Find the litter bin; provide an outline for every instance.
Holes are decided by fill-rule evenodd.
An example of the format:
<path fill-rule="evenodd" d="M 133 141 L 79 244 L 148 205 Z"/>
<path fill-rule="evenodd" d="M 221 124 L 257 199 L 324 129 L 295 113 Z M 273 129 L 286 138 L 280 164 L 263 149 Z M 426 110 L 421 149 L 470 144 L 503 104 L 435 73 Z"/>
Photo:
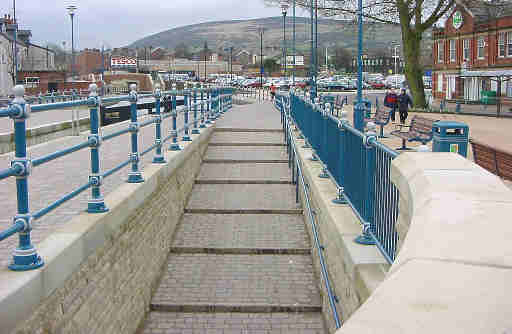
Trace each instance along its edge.
<path fill-rule="evenodd" d="M 452 152 L 457 153 L 467 158 L 467 154 L 469 135 L 469 127 L 464 123 L 448 121 L 438 121 L 433 124 L 433 152 Z"/>
<path fill-rule="evenodd" d="M 494 91 L 482 91 L 481 94 L 481 100 L 480 100 L 482 104 L 490 105 L 492 104 L 496 104 L 496 92 Z"/>

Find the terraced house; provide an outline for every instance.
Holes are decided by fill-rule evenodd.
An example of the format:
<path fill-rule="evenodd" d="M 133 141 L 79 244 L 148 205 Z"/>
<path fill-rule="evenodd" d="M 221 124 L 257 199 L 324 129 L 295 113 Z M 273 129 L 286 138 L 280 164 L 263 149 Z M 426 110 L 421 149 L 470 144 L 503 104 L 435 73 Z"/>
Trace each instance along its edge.
<path fill-rule="evenodd" d="M 0 20 L 0 96 L 4 96 L 12 94 L 14 65 L 14 50 L 16 49 L 17 55 L 18 82 L 25 84 L 27 88 L 34 88 L 38 87 L 40 83 L 46 80 L 47 76 L 55 71 L 54 52 L 44 47 L 31 43 L 30 39 L 32 36 L 31 30 L 17 30 L 16 47 L 14 49 L 14 38 L 15 20 L 5 14 Z"/>
<path fill-rule="evenodd" d="M 476 101 L 480 101 L 485 91 L 492 91 L 501 97 L 512 97 L 512 73 L 512 1 L 496 1 L 488 2 L 480 0 L 462 0 L 457 2 L 455 7 L 442 28 L 434 28 L 432 36 L 434 41 L 433 49 L 434 67 L 432 92 L 434 97 L 438 99 Z M 505 102 L 509 99 L 501 99 Z"/>

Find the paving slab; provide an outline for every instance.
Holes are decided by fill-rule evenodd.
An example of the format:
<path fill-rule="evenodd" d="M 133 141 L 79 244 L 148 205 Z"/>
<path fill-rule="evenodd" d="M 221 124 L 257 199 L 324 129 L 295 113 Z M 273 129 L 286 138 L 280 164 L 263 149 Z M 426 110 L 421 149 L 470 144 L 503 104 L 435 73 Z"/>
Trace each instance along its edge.
<path fill-rule="evenodd" d="M 228 255 L 206 254 L 171 254 L 159 286 L 154 295 L 151 304 L 151 309 L 173 311 L 232 310 L 252 312 L 307 311 L 321 311 L 320 295 L 318 290 L 310 256 L 298 255 Z"/>
<path fill-rule="evenodd" d="M 218 129 L 228 128 L 243 129 L 273 129 L 282 130 L 281 120 L 281 115 L 274 107 L 272 103 L 268 102 L 264 102 L 262 103 L 258 103 L 241 106 L 234 106 L 232 110 L 224 115 L 222 119 L 218 120 L 216 123 Z"/>
<path fill-rule="evenodd" d="M 224 252 L 235 249 L 239 253 L 243 253 L 249 250 L 253 253 L 264 253 L 268 252 L 281 253 L 309 253 L 309 244 L 302 215 L 284 215 L 280 214 L 268 215 L 244 214 L 245 215 L 231 214 L 185 214 L 179 226 L 172 246 L 175 252 L 184 252 L 185 247 L 189 253 L 193 250 L 200 252 L 210 248 L 213 253 L 217 249 Z"/>
<path fill-rule="evenodd" d="M 295 204 L 295 185 L 271 184 L 262 185 L 260 184 L 195 184 L 187 208 L 191 212 L 205 211 L 226 210 L 251 210 L 263 212 L 268 210 L 278 214 L 282 210 L 296 210 L 300 208 L 298 204 Z"/>
<path fill-rule="evenodd" d="M 237 143 L 258 144 L 284 144 L 284 138 L 283 133 L 275 132 L 229 132 L 215 131 L 210 141 L 210 145 L 225 143 L 232 145 L 236 145 Z"/>
<path fill-rule="evenodd" d="M 291 171 L 286 163 L 212 163 L 204 163 L 196 180 L 196 182 L 210 181 L 214 180 L 224 182 L 245 181 L 248 183 L 252 181 L 257 182 L 275 181 L 279 182 L 282 181 L 286 182 L 291 181 Z"/>
<path fill-rule="evenodd" d="M 261 161 L 261 160 L 265 161 L 284 160 L 288 161 L 288 157 L 285 148 L 281 147 L 267 146 L 260 147 L 254 146 L 244 146 L 240 147 L 236 146 L 232 147 L 228 146 L 209 146 L 205 155 L 205 160 L 234 160 Z"/>
<path fill-rule="evenodd" d="M 206 334 L 210 333 L 219 334 L 289 334 L 293 333 L 298 334 L 325 334 L 325 329 L 321 313 L 232 313 L 228 312 L 224 313 L 172 313 L 153 311 L 149 313 L 142 330 L 138 334 L 170 334 L 174 333 L 187 334 Z"/>

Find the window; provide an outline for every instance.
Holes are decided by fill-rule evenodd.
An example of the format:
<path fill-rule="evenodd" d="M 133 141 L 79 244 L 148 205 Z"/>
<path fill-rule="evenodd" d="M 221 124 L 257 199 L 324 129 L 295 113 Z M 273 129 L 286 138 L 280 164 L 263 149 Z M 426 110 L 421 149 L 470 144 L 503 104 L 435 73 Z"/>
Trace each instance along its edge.
<path fill-rule="evenodd" d="M 499 33 L 498 36 L 498 57 L 505 57 L 505 33 Z"/>
<path fill-rule="evenodd" d="M 512 33 L 510 32 L 508 32 L 507 35 L 507 55 L 508 57 L 512 57 Z"/>
<path fill-rule="evenodd" d="M 442 41 L 438 42 L 438 61 L 439 63 L 443 63 L 444 61 L 444 43 L 445 42 Z"/>
<path fill-rule="evenodd" d="M 438 74 L 437 79 L 437 90 L 438 92 L 442 92 L 443 90 L 442 91 L 443 78 L 443 74 Z"/>
<path fill-rule="evenodd" d="M 463 59 L 464 61 L 468 61 L 470 58 L 470 41 L 469 39 L 465 39 L 464 41 L 463 39 Z"/>
<path fill-rule="evenodd" d="M 449 54 L 450 62 L 455 62 L 456 60 L 456 41 L 454 40 L 450 40 L 449 43 Z"/>
<path fill-rule="evenodd" d="M 485 55 L 485 41 L 483 37 L 479 37 L 478 39 L 477 50 L 477 55 L 478 59 L 484 59 Z"/>

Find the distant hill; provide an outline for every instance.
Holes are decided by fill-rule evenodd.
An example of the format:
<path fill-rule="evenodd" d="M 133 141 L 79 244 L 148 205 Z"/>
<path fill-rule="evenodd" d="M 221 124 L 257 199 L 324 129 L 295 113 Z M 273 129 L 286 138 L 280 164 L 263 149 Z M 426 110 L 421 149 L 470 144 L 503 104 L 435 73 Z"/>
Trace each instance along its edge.
<path fill-rule="evenodd" d="M 265 27 L 264 40 L 264 47 L 281 47 L 283 36 L 282 17 L 271 17 L 258 19 L 211 22 L 180 27 L 161 32 L 138 40 L 128 46 L 132 48 L 139 47 L 161 47 L 173 49 L 182 42 L 188 45 L 193 49 L 198 49 L 202 47 L 207 40 L 209 48 L 215 50 L 231 45 L 238 50 L 243 49 L 253 53 L 259 53 L 260 39 L 256 28 Z M 353 22 L 328 19 L 320 19 L 318 23 L 319 41 L 319 47 L 332 46 L 337 45 L 354 51 L 357 47 L 357 26 Z M 399 26 L 377 23 L 365 27 L 364 42 L 366 51 L 381 50 L 388 52 L 391 41 L 401 42 L 401 32 Z M 296 27 L 297 49 L 301 51 L 309 50 L 310 31 L 309 33 L 310 19 L 300 17 L 296 19 Z M 291 47 L 292 31 L 292 18 L 287 17 L 286 33 L 288 42 Z"/>

